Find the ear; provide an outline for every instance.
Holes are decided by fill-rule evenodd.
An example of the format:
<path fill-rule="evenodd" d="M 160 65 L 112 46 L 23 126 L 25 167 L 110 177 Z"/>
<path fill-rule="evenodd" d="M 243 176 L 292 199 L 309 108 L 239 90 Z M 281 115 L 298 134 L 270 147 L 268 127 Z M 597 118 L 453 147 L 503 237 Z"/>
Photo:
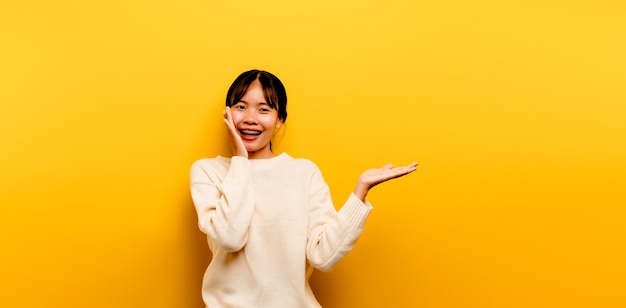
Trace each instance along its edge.
<path fill-rule="evenodd" d="M 278 118 L 276 122 L 275 129 L 277 130 L 281 128 L 283 124 L 283 120 L 280 118 Z"/>

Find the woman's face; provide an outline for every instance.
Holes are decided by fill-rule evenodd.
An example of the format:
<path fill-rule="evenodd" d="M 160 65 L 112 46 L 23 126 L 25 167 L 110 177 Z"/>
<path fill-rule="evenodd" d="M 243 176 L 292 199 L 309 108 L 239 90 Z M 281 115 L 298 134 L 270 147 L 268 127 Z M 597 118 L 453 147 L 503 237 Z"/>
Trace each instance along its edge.
<path fill-rule="evenodd" d="M 275 130 L 280 128 L 283 122 L 279 119 L 277 110 L 271 108 L 267 102 L 260 82 L 256 80 L 250 84 L 250 85 L 242 98 L 231 106 L 232 117 L 234 125 L 242 139 L 248 153 L 248 157 L 252 159 L 265 158 L 269 158 L 274 156 L 270 149 L 269 145 Z"/>

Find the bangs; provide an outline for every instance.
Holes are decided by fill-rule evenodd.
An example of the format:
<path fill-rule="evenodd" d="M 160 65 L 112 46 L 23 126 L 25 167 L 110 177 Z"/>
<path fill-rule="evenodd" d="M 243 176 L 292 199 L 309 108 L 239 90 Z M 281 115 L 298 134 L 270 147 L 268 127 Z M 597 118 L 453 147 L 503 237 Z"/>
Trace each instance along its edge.
<path fill-rule="evenodd" d="M 262 86 L 264 96 L 269 106 L 273 109 L 278 110 L 278 96 L 275 90 L 275 86 L 273 83 L 272 79 L 264 75 L 260 74 L 257 77 Z"/>
<path fill-rule="evenodd" d="M 256 74 L 249 74 L 244 76 L 238 76 L 241 78 L 237 78 L 229 90 L 227 97 L 227 103 L 226 101 L 227 106 L 231 106 L 235 103 L 240 101 L 245 94 L 249 87 L 252 82 L 257 79 Z"/>

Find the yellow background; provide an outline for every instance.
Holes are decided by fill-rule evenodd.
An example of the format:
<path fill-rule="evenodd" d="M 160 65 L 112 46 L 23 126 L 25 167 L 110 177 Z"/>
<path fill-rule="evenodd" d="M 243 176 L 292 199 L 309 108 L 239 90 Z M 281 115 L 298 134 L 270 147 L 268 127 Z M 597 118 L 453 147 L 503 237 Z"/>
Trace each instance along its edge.
<path fill-rule="evenodd" d="M 188 187 L 188 171 L 193 160 L 229 153 L 220 113 L 227 87 L 241 71 L 256 68 L 272 71 L 284 81 L 289 95 L 289 118 L 277 150 L 314 160 L 323 171 L 338 206 L 348 196 L 361 170 L 390 163 L 421 162 L 417 173 L 375 188 L 368 198 L 376 207 L 356 248 L 330 273 L 315 272 L 311 282 L 325 307 L 626 307 L 626 5 L 621 1 L 452 1 L 147 1 L 73 1 L 3 1 L 0 5 L 0 233 L 2 249 L 0 267 L 0 307 L 201 307 L 200 292 L 201 277 L 210 257 L 204 238 L 198 229 Z"/>

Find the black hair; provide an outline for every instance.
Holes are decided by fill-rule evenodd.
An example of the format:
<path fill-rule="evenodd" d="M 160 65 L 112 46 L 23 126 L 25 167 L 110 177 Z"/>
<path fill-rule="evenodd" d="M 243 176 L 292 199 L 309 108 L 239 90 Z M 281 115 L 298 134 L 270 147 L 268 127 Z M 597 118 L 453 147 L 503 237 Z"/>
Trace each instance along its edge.
<path fill-rule="evenodd" d="M 245 94 L 250 84 L 256 80 L 260 82 L 266 99 L 269 106 L 278 111 L 278 118 L 284 123 L 287 117 L 287 112 L 286 108 L 287 102 L 287 97 L 285 87 L 278 77 L 266 71 L 258 70 L 255 69 L 244 72 L 237 77 L 231 85 L 227 93 L 226 100 L 226 106 L 229 107 L 238 102 Z"/>

